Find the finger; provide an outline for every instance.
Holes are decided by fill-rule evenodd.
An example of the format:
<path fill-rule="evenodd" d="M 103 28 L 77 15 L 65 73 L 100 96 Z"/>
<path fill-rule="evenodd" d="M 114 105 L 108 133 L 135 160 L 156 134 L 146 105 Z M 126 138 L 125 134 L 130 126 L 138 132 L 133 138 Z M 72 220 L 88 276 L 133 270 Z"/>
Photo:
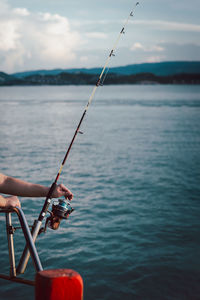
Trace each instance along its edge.
<path fill-rule="evenodd" d="M 66 193 L 64 194 L 66 195 L 64 195 L 66 199 L 69 199 L 71 201 L 73 199 L 73 195 L 70 191 Z"/>
<path fill-rule="evenodd" d="M 73 195 L 71 191 L 63 184 L 59 184 L 58 189 L 59 190 L 57 190 L 60 195 L 60 196 L 64 196 L 66 198 L 64 199 L 69 199 L 71 201 L 73 197 Z"/>
<path fill-rule="evenodd" d="M 71 193 L 68 197 L 69 200 L 71 201 L 73 198 L 73 194 Z"/>
<path fill-rule="evenodd" d="M 70 193 L 72 192 L 65 186 L 66 185 L 60 184 L 60 188 L 61 188 L 63 192 Z"/>

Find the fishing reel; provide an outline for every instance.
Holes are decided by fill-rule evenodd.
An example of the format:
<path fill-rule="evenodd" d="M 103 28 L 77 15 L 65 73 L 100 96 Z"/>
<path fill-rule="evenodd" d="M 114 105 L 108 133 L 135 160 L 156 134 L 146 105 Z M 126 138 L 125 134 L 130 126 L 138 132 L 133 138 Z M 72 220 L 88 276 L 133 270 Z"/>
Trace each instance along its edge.
<path fill-rule="evenodd" d="M 43 230 L 41 231 L 46 232 L 47 226 L 52 229 L 56 231 L 59 227 L 60 223 L 62 219 L 67 219 L 69 216 L 74 210 L 71 206 L 69 202 L 68 202 L 64 199 L 57 199 L 59 200 L 55 200 L 52 205 L 52 209 L 50 212 L 49 210 L 47 211 L 51 214 L 50 215 L 46 220 L 45 226 Z"/>

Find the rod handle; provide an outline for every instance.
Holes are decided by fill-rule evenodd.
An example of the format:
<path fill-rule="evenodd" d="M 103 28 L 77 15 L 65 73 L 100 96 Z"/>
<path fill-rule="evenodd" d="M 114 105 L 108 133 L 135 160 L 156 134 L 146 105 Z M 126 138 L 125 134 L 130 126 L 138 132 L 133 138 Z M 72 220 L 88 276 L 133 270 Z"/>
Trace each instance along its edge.
<path fill-rule="evenodd" d="M 49 206 L 51 202 L 51 200 L 50 200 L 54 191 L 56 187 L 57 186 L 55 181 L 54 181 L 51 186 L 48 193 L 44 204 L 39 216 L 38 221 L 41 221 L 41 223 L 44 218 L 47 212 Z"/>

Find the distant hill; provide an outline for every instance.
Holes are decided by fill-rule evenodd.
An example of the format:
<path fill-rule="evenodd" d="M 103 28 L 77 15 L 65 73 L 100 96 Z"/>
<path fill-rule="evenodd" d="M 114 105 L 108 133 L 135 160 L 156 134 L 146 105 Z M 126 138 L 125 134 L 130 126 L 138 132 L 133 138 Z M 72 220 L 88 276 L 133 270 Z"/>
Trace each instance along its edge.
<path fill-rule="evenodd" d="M 22 81 L 14 76 L 10 75 L 9 75 L 3 72 L 0 72 L 0 85 L 8 84 L 11 83 L 11 84 L 14 83 L 18 83 Z"/>
<path fill-rule="evenodd" d="M 200 62 L 180 62 L 144 63 L 110 68 L 104 84 L 200 84 Z M 0 86 L 21 85 L 68 85 L 72 84 L 77 85 L 92 85 L 97 83 L 102 68 L 91 68 L 89 69 L 83 68 L 75 69 L 65 69 L 43 70 L 27 71 L 8 75 L 4 72 L 0 72 Z"/>
<path fill-rule="evenodd" d="M 175 61 L 173 62 L 147 63 L 128 65 L 127 66 L 113 67 L 109 69 L 109 73 L 120 75 L 128 75 L 144 73 L 150 73 L 159 76 L 166 76 L 178 74 L 200 74 L 200 61 Z M 87 74 L 100 74 L 102 68 L 75 68 L 71 69 L 65 69 L 43 70 L 28 71 L 11 74 L 17 78 L 24 78 L 28 76 L 37 75 L 57 75 L 63 73 L 71 73 L 78 74 L 82 73 Z"/>
<path fill-rule="evenodd" d="M 143 73 L 150 73 L 159 76 L 166 76 L 178 74 L 191 74 L 200 73 L 200 62 L 193 62 L 176 61 L 172 62 L 168 62 L 152 63 L 148 63 L 129 65 L 128 66 L 111 68 L 113 73 L 115 73 L 123 75 L 127 75 Z"/>

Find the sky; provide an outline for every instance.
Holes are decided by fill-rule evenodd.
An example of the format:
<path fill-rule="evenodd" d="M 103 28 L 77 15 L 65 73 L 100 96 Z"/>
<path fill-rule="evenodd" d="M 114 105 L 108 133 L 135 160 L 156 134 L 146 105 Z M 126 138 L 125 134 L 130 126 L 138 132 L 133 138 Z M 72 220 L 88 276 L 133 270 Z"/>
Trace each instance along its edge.
<path fill-rule="evenodd" d="M 138 63 L 182 60 L 191 61 L 200 60 L 200 0 L 194 0 L 166 0 L 139 0 L 139 5 L 135 7 L 136 1 L 124 0 L 36 0 L 29 1 L 25 0 L 0 0 L 0 71 L 11 73 L 38 69 L 73 68 L 87 68 L 103 66 L 126 19 L 133 9 L 134 14 L 127 26 L 111 61 L 111 66 L 121 66 Z"/>

